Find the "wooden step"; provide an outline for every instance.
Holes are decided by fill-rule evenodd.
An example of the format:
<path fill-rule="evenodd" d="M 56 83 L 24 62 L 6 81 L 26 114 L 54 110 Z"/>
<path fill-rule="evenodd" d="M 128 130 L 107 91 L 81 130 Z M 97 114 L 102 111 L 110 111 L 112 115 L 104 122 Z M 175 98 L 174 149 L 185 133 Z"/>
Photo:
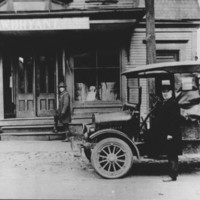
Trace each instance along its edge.
<path fill-rule="evenodd" d="M 50 125 L 54 124 L 54 120 L 53 117 L 38 117 L 36 118 L 18 118 L 6 119 L 0 120 L 0 125 L 1 127 L 6 126 L 19 126 L 34 125 L 32 126 L 37 125 Z"/>
<path fill-rule="evenodd" d="M 54 118 L 52 117 L 39 117 L 35 118 L 16 118 L 0 120 L 1 135 L 0 133 L 1 140 L 56 140 L 65 138 L 65 133 L 62 124 L 58 124 L 58 133 L 54 133 L 53 131 L 54 125 Z M 79 120 L 71 123 L 70 125 L 70 129 L 72 133 L 77 134 L 82 134 L 82 123 L 85 121 L 81 118 L 79 122 Z"/>
<path fill-rule="evenodd" d="M 0 137 L 2 141 L 13 140 L 36 140 L 41 141 L 58 140 L 63 140 L 65 137 L 65 133 L 63 132 L 59 133 L 47 132 L 31 132 L 33 133 L 28 132 L 18 133 L 14 132 L 16 133 L 4 133 L 0 134 Z"/>
<path fill-rule="evenodd" d="M 20 125 L 21 126 L 3 126 L 2 128 L 2 132 L 4 133 L 19 132 L 17 133 L 26 132 L 40 132 L 44 131 L 42 132 L 52 131 L 53 129 L 53 125 L 29 125 L 25 126 L 24 124 L 24 126 Z"/>

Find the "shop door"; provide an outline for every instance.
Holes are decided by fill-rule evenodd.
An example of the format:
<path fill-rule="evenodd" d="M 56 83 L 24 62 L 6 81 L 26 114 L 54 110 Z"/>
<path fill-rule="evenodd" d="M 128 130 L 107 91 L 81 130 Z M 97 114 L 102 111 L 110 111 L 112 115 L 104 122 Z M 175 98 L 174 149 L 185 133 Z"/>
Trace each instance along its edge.
<path fill-rule="evenodd" d="M 14 63 L 16 71 L 16 117 L 19 118 L 30 117 L 34 117 L 35 115 L 35 107 L 34 92 L 35 94 L 34 87 L 35 81 L 34 64 L 34 60 L 32 56 L 26 55 L 19 55 L 21 56 L 16 56 L 14 59 Z"/>
<path fill-rule="evenodd" d="M 55 101 L 56 97 L 55 90 L 55 56 L 51 55 L 40 55 L 36 56 L 20 55 L 15 58 L 16 65 L 16 117 L 20 118 L 53 116 L 55 109 Z"/>
<path fill-rule="evenodd" d="M 56 62 L 55 55 L 51 54 L 45 54 L 47 55 L 42 55 L 36 56 L 36 92 L 37 112 L 37 116 L 53 116 L 55 112 L 56 103 L 55 101 L 56 97 L 55 76 L 55 70 Z"/>

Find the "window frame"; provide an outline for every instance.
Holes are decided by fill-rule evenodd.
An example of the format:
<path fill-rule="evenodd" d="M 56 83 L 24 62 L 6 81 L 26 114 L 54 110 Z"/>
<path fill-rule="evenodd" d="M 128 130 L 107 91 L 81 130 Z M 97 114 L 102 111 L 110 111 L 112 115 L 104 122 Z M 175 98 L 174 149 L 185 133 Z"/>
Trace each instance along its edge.
<path fill-rule="evenodd" d="M 76 106 L 80 106 L 100 105 L 109 105 L 121 104 L 122 100 L 122 93 L 121 89 L 122 85 L 122 76 L 121 78 L 122 65 L 121 61 L 122 53 L 119 47 L 117 49 L 118 58 L 119 62 L 118 63 L 118 67 L 109 67 L 110 70 L 111 69 L 115 69 L 119 70 L 118 78 L 119 80 L 118 90 L 119 98 L 113 101 L 105 101 L 101 100 L 89 101 L 81 101 L 75 100 L 75 80 L 75 72 L 76 70 L 81 68 L 82 69 L 87 69 L 85 66 L 84 68 L 79 67 L 75 67 L 74 64 L 75 64 L 74 57 L 76 56 L 72 56 L 73 70 L 73 88 L 72 92 L 73 98 L 72 96 L 72 101 L 75 107 Z M 97 53 L 100 49 L 102 50 L 104 49 L 100 48 L 96 47 L 98 48 L 85 49 L 86 52 L 90 51 L 90 52 L 95 54 L 95 57 L 99 56 L 97 54 Z M 100 69 L 104 69 L 102 70 L 109 69 L 106 67 L 98 67 L 97 64 L 95 68 L 91 68 L 89 67 L 88 69 L 94 69 L 96 71 Z M 114 48 L 112 49 L 116 50 L 116 48 Z M 96 63 L 97 63 L 97 58 L 96 59 Z M 97 76 L 98 76 L 97 72 L 96 75 Z M 97 78 L 96 81 L 98 81 Z"/>

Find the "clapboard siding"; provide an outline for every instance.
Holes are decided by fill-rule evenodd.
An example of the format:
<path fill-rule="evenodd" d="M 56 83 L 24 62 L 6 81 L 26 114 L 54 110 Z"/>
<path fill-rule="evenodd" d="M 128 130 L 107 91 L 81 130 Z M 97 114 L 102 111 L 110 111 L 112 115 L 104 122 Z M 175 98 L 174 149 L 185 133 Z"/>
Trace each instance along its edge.
<path fill-rule="evenodd" d="M 146 63 L 146 46 L 143 42 L 143 41 L 145 38 L 145 30 L 138 31 L 137 28 L 133 33 L 132 35 L 130 47 L 130 55 L 129 60 L 127 56 L 126 57 L 126 70 L 131 69 L 129 68 L 137 67 Z M 147 85 L 145 80 L 139 82 L 142 87 L 142 97 L 141 112 L 141 116 L 146 116 L 148 105 L 147 89 Z M 125 95 L 126 95 L 127 98 L 127 92 Z"/>
<path fill-rule="evenodd" d="M 194 41 L 192 41 L 197 39 L 193 38 L 195 36 L 194 32 L 197 30 L 193 29 L 187 30 L 189 29 L 165 28 L 162 29 L 157 29 L 155 30 L 156 36 L 156 48 L 159 50 L 177 50 L 180 52 L 180 56 L 179 60 L 183 61 L 186 60 L 194 60 L 194 57 L 196 49 L 196 45 Z M 132 35 L 130 47 L 130 53 L 125 57 L 126 61 L 126 70 L 127 70 L 134 67 L 138 67 L 142 65 L 146 64 L 146 49 L 145 38 L 146 32 L 145 34 L 145 29 L 137 28 L 132 34 Z M 146 116 L 149 110 L 149 102 L 148 87 L 146 79 L 141 79 L 140 84 L 142 87 L 142 97 L 141 112 L 141 116 L 144 117 Z M 127 96 L 127 93 L 124 94 Z M 130 55 L 129 59 L 128 55 Z"/>
<path fill-rule="evenodd" d="M 198 0 L 154 0 L 155 10 L 155 19 L 174 20 L 179 19 L 177 20 L 188 19 L 200 19 L 200 10 Z M 145 5 L 145 0 L 140 0 L 139 7 L 144 7 Z"/>

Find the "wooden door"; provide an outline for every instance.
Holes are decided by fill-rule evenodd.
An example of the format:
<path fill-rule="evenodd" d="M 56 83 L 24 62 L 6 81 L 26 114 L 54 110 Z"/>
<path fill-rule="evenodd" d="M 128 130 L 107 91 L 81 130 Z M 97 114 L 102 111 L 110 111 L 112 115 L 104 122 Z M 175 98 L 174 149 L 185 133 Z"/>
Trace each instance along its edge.
<path fill-rule="evenodd" d="M 45 54 L 37 56 L 36 57 L 36 91 L 37 111 L 37 116 L 53 116 L 55 112 L 56 104 L 56 91 L 55 75 L 56 63 L 56 58 L 55 54 L 54 54 L 48 53 L 50 54 Z"/>
<path fill-rule="evenodd" d="M 18 55 L 20 56 L 15 56 L 14 61 L 14 63 L 16 71 L 16 116 L 17 118 L 21 118 L 34 117 L 35 115 L 35 103 L 34 96 L 35 92 L 34 87 L 35 81 L 34 64 L 34 60 L 32 56 L 28 55 Z"/>

